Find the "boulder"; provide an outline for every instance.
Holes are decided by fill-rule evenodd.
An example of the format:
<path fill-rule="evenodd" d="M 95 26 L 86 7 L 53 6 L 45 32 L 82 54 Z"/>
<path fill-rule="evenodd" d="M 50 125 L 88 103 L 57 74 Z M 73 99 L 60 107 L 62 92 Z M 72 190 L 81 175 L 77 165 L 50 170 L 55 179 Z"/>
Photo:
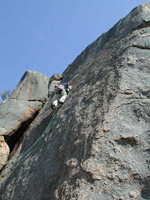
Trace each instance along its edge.
<path fill-rule="evenodd" d="M 26 131 L 21 143 L 3 171 L 6 176 L 1 177 L 1 183 L 0 198 L 3 200 L 24 200 L 28 199 L 32 200 L 36 199 L 41 200 L 45 199 L 54 200 L 112 200 L 135 199 L 139 200 L 150 199 L 150 126 L 150 91 L 149 87 L 150 79 L 150 3 L 145 3 L 132 10 L 125 18 L 120 20 L 115 26 L 106 33 L 101 36 L 93 43 L 86 48 L 65 71 L 63 75 L 65 81 L 69 81 L 74 84 L 72 91 L 68 95 L 66 102 L 55 111 L 51 110 L 51 101 L 47 102 L 44 107 Z"/>
<path fill-rule="evenodd" d="M 35 113 L 41 108 L 47 97 L 48 93 L 48 77 L 40 73 L 33 71 L 28 70 L 23 76 L 21 80 L 14 91 L 13 92 L 9 99 L 0 105 L 0 135 L 10 135 L 14 133 L 20 126 L 22 122 L 26 121 L 31 118 L 32 118 Z"/>
<path fill-rule="evenodd" d="M 5 100 L 0 106 L 0 136 L 5 136 L 6 141 L 9 141 L 10 145 L 13 146 L 14 141 L 11 140 L 16 131 L 20 128 L 26 127 L 28 123 L 32 120 L 37 113 L 42 107 L 48 95 L 48 83 L 49 79 L 44 75 L 40 73 L 28 70 L 23 76 L 21 80 L 14 91 L 13 92 L 9 99 Z M 3 141 L 3 146 L 6 146 L 8 148 L 7 144 Z M 8 151 L 6 149 L 6 155 L 8 155 Z M 2 167 L 1 165 L 0 170 Z"/>

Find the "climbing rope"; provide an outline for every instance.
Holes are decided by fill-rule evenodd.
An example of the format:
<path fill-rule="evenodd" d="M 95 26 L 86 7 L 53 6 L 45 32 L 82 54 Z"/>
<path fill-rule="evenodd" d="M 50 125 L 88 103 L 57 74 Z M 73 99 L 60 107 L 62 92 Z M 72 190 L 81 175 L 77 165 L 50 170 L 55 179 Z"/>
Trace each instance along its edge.
<path fill-rule="evenodd" d="M 45 134 L 49 127 L 52 123 L 55 118 L 58 111 L 60 107 L 59 107 L 50 121 L 46 128 L 42 134 L 34 143 L 30 148 L 26 151 L 12 164 L 7 168 L 3 170 L 6 170 L 3 172 L 3 171 L 0 173 L 0 177 L 1 177 L 6 174 L 7 170 L 8 171 L 20 160 L 35 146 L 41 139 Z M 70 92 L 69 90 L 67 97 L 68 96 Z"/>
<path fill-rule="evenodd" d="M 34 143 L 30 148 L 26 151 L 12 164 L 7 168 L 6 169 L 5 171 L 0 173 L 0 175 L 1 177 L 6 174 L 7 170 L 8 171 L 20 160 L 35 146 L 41 139 L 45 134 L 47 131 L 49 127 L 55 118 L 57 113 L 59 109 L 58 109 L 51 120 L 42 134 Z"/>

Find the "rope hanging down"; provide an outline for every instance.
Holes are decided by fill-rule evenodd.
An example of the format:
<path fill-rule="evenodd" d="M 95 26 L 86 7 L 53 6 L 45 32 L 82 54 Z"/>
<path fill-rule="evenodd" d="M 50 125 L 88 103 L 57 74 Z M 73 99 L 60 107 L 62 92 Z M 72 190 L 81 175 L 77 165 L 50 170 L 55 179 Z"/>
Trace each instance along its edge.
<path fill-rule="evenodd" d="M 50 121 L 46 128 L 40 137 L 36 140 L 32 146 L 19 157 L 14 163 L 7 168 L 6 167 L 5 171 L 0 173 L 0 177 L 3 177 L 1 176 L 5 175 L 6 172 L 10 170 L 11 166 L 12 167 L 20 160 L 35 146 L 41 139 L 45 134 L 51 124 L 55 118 L 58 111 L 60 107 L 59 107 L 53 117 Z M 67 97 L 68 96 L 70 92 L 69 90 Z"/>
<path fill-rule="evenodd" d="M 51 124 L 56 116 L 57 113 L 59 109 L 58 109 L 51 120 L 42 134 L 34 143 L 31 147 L 20 156 L 14 163 L 7 168 L 6 169 L 5 171 L 0 173 L 0 176 L 6 175 L 5 174 L 9 169 L 10 171 L 11 166 L 12 167 L 20 160 L 35 146 L 41 139 L 45 134 Z"/>

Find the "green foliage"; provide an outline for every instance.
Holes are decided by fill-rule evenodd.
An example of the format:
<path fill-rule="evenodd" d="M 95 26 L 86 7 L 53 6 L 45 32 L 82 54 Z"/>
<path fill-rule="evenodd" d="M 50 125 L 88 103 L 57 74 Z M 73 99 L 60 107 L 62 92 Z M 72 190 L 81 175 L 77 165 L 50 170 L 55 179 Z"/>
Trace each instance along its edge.
<path fill-rule="evenodd" d="M 1 96 L 2 100 L 8 99 L 10 96 L 12 92 L 9 88 L 8 90 L 3 91 L 5 92 L 0 93 L 0 98 Z"/>

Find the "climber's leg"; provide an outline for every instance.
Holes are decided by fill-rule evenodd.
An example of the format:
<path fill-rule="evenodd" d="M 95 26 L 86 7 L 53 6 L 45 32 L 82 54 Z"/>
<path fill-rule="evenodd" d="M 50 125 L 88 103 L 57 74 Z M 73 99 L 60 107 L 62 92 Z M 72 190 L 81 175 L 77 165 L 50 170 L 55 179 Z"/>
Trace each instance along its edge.
<path fill-rule="evenodd" d="M 67 94 L 65 90 L 62 90 L 61 93 L 61 98 L 59 100 L 60 103 L 64 103 L 67 97 Z"/>

